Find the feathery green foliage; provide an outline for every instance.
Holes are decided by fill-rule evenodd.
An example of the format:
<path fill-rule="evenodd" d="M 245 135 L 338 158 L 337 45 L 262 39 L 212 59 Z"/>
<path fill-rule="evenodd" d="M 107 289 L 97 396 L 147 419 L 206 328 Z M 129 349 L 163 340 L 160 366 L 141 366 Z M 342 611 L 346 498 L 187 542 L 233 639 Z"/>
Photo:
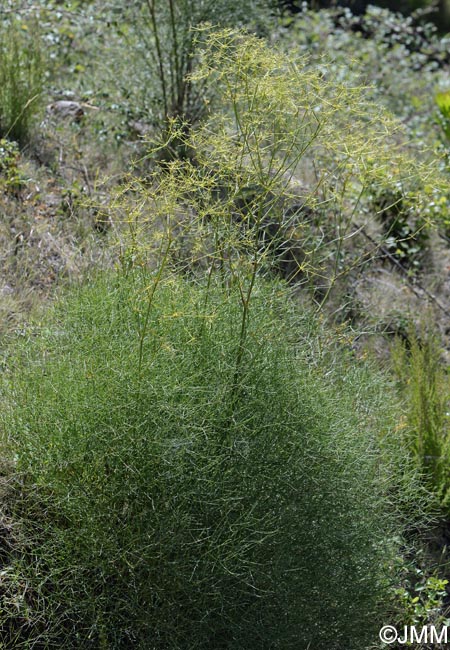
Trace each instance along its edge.
<path fill-rule="evenodd" d="M 450 477 L 449 473 L 450 453 L 449 424 L 449 380 L 441 360 L 441 352 L 437 336 L 430 326 L 422 325 L 419 335 L 411 331 L 408 338 L 408 345 L 398 339 L 393 350 L 393 363 L 406 404 L 404 442 L 411 449 L 429 487 L 434 493 L 443 507 L 448 510 L 450 503 Z"/>
<path fill-rule="evenodd" d="M 270 47 L 261 39 L 232 30 L 210 33 L 208 29 L 197 71 L 191 77 L 216 89 L 217 98 L 202 123 L 192 129 L 178 119 L 171 120 L 167 137 L 156 146 L 153 142 L 151 156 L 157 157 L 159 151 L 182 146 L 187 155 L 183 159 L 161 164 L 141 182 L 134 179 L 116 197 L 117 219 L 125 221 L 131 232 L 133 250 L 139 249 L 142 256 L 151 233 L 157 233 L 158 248 L 163 230 L 171 241 L 171 260 L 184 270 L 220 268 L 224 275 L 240 282 L 243 297 L 250 291 L 255 275 L 264 271 L 280 272 L 289 279 L 311 284 L 321 292 L 319 304 L 325 303 L 339 278 L 369 259 L 366 252 L 361 253 L 352 246 L 362 227 L 374 222 L 373 196 L 379 191 L 399 194 L 405 211 L 412 204 L 418 212 L 443 183 L 435 160 L 423 161 L 414 157 L 399 121 L 367 97 L 364 88 L 341 82 L 332 70 L 312 68 L 306 58 L 300 59 Z"/>
<path fill-rule="evenodd" d="M 386 385 L 381 377 L 321 342 L 320 329 L 309 316 L 300 316 L 281 285 L 256 282 L 237 391 L 234 380 L 242 316 L 238 288 L 223 288 L 220 282 L 194 283 L 166 273 L 153 295 L 139 374 L 140 322 L 146 312 L 152 278 L 135 270 L 126 277 L 101 278 L 70 294 L 42 324 L 29 327 L 6 360 L 2 386 L 4 443 L 15 462 L 16 494 L 8 501 L 28 543 L 14 570 L 28 581 L 28 635 L 44 647 L 91 648 L 228 648 L 239 649 L 328 647 L 358 650 L 373 639 L 389 604 L 395 577 L 392 567 L 398 537 L 421 500 L 407 459 L 397 450 L 391 434 L 392 414 L 386 407 Z M 29 647 L 19 636 L 14 648 Z M 6 610 L 14 622 L 14 608 Z"/>

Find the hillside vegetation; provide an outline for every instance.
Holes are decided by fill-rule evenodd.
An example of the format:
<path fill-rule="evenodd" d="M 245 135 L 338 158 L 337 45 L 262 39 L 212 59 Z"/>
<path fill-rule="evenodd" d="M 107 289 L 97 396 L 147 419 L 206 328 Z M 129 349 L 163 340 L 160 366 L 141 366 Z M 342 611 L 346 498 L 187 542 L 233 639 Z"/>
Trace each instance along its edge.
<path fill-rule="evenodd" d="M 5 2 L 0 5 L 0 468 L 0 648 L 47 649 L 240 650 L 382 650 L 381 627 L 446 625 L 449 619 L 450 453 L 449 429 L 450 271 L 450 59 L 443 4 L 437 29 L 425 3 L 404 6 L 405 16 L 374 6 L 322 8 L 260 0 L 69 1 Z"/>

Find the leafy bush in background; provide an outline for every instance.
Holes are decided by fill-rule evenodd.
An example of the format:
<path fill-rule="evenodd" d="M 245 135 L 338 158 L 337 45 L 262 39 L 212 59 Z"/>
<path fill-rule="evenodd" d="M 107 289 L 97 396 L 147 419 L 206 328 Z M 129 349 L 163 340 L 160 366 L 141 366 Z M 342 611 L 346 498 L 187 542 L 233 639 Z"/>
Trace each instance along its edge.
<path fill-rule="evenodd" d="M 125 97 L 130 117 L 139 117 L 156 128 L 164 128 L 169 118 L 180 117 L 189 123 L 197 123 L 204 114 L 207 100 L 215 90 L 193 82 L 190 76 L 197 66 L 196 51 L 200 35 L 196 28 L 205 23 L 220 27 L 243 27 L 260 30 L 269 24 L 272 12 L 276 10 L 277 4 L 275 0 L 251 0 L 245 3 L 235 0 L 137 0 L 124 7 L 122 3 L 117 3 L 113 11 L 113 25 L 119 39 L 113 55 L 117 63 L 114 67 L 115 81 L 122 89 L 122 102 Z M 121 62 L 124 56 L 128 66 L 123 70 Z"/>
<path fill-rule="evenodd" d="M 373 3 L 368 0 L 312 0 L 309 2 L 302 2 L 299 0 L 280 0 L 280 4 L 294 12 L 300 11 L 306 4 L 314 9 L 325 8 L 346 8 L 358 15 L 371 10 L 372 6 L 382 7 L 394 12 L 401 12 L 407 15 L 412 14 L 417 18 L 425 16 L 436 23 L 442 31 L 448 30 L 450 23 L 450 6 L 448 0 L 373 0 Z"/>
<path fill-rule="evenodd" d="M 33 124 L 41 103 L 41 97 L 44 68 L 44 62 L 38 37 L 36 33 L 37 25 L 33 23 L 28 23 L 10 18 L 1 22 L 0 29 L 0 137 L 8 137 L 16 140 L 22 144 L 28 140 Z"/>
<path fill-rule="evenodd" d="M 241 325 L 239 291 L 214 282 L 196 284 L 166 274 L 154 294 L 139 374 L 139 322 L 147 311 L 151 278 L 135 269 L 126 277 L 99 278 L 68 296 L 43 323 L 28 328 L 6 360 L 1 394 L 6 406 L 2 421 L 3 440 L 16 466 L 16 496 L 9 499 L 10 509 L 28 541 L 28 550 L 15 559 L 16 573 L 29 581 L 27 642 L 36 622 L 34 642 L 68 648 L 256 648 L 346 648 L 358 650 L 375 638 L 397 576 L 392 569 L 398 536 L 419 516 L 421 498 L 408 461 L 389 432 L 393 422 L 383 378 L 321 342 L 317 326 L 309 317 L 300 316 L 281 285 L 256 282 L 237 392 L 233 382 Z M 14 648 L 28 647 L 23 639 L 16 639 Z"/>
<path fill-rule="evenodd" d="M 322 65 L 324 52 L 334 65 L 339 67 L 341 78 L 366 83 L 373 99 L 386 107 L 401 118 L 412 138 L 429 147 L 436 138 L 437 132 L 433 119 L 435 88 L 446 83 L 449 51 L 447 39 L 437 37 L 435 26 L 425 23 L 420 25 L 412 18 L 374 6 L 369 6 L 364 16 L 355 16 L 349 11 L 325 11 L 317 12 L 306 10 L 287 21 L 286 26 L 280 33 L 280 44 L 292 48 L 298 47 L 301 53 L 310 55 L 311 65 Z"/>

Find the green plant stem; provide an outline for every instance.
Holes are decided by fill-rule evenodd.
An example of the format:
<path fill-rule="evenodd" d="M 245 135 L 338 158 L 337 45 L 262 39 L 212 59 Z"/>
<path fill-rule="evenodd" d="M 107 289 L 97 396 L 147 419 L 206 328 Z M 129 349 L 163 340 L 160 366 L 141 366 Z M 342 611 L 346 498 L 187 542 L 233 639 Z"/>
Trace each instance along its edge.
<path fill-rule="evenodd" d="M 167 95 L 167 84 L 164 69 L 164 62 L 160 39 L 159 35 L 158 24 L 155 8 L 155 0 L 146 0 L 150 15 L 155 41 L 155 45 L 157 53 L 159 75 L 163 100 L 165 118 L 169 117 L 169 109 Z"/>
<path fill-rule="evenodd" d="M 162 277 L 163 272 L 166 266 L 171 245 L 172 240 L 169 238 L 163 257 L 158 269 L 156 277 L 150 289 L 143 326 L 140 333 L 139 340 L 138 374 L 140 379 L 142 376 L 143 348 L 147 333 L 149 320 L 152 308 L 154 295 Z"/>
<path fill-rule="evenodd" d="M 172 36 L 172 46 L 173 66 L 171 65 L 171 70 L 172 72 L 174 67 L 175 77 L 175 82 L 172 83 L 172 108 L 175 108 L 176 114 L 180 114 L 182 107 L 180 103 L 181 95 L 180 97 L 182 81 L 182 77 L 180 74 L 180 66 L 178 42 L 177 26 L 174 3 L 174 0 L 169 0 L 170 24 Z M 175 96 L 175 91 L 176 93 L 176 99 Z"/>

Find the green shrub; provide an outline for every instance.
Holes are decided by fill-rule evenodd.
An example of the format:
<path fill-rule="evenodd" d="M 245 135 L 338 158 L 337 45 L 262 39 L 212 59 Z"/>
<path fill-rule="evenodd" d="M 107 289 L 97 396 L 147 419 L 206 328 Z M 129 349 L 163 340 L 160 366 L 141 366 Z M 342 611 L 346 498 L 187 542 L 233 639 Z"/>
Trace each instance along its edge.
<path fill-rule="evenodd" d="M 392 568 L 405 520 L 417 521 L 421 500 L 406 458 L 389 433 L 393 421 L 383 379 L 324 341 L 317 324 L 294 307 L 282 285 L 255 282 L 238 389 L 234 383 L 242 310 L 237 285 L 224 289 L 210 278 L 209 287 L 166 275 L 154 291 L 147 273 L 130 272 L 127 277 L 93 280 L 61 302 L 44 322 L 28 327 L 5 359 L 2 388 L 4 441 L 15 463 L 17 494 L 10 508 L 28 540 L 28 552 L 15 559 L 37 597 L 28 619 L 48 620 L 47 630 L 35 639 L 39 647 L 177 649 L 357 649 L 376 639 L 396 578 Z M 146 315 L 147 335 L 140 355 L 141 324 Z M 14 648 L 29 647 L 15 639 Z"/>
<path fill-rule="evenodd" d="M 17 20 L 4 20 L 0 26 L 0 137 L 8 137 L 23 143 L 28 139 L 32 125 L 40 105 L 44 68 L 43 58 L 36 32 L 36 24 L 30 24 Z"/>

